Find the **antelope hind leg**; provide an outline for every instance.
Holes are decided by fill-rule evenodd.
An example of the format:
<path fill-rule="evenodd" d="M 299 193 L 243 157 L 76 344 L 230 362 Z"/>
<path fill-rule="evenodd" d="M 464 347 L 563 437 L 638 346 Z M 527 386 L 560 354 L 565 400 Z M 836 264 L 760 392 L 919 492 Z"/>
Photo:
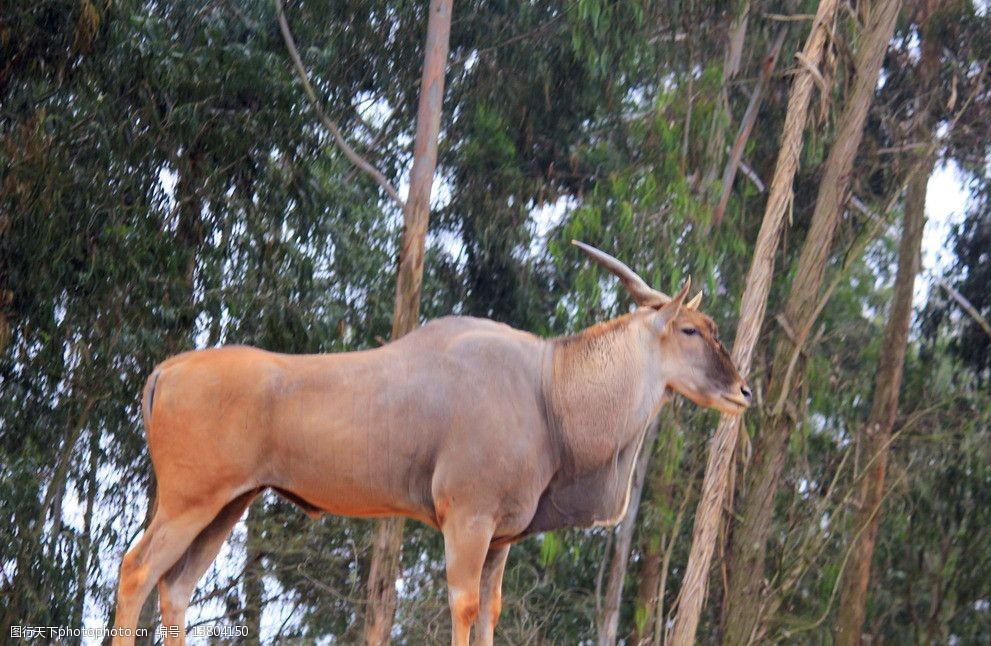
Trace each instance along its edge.
<path fill-rule="evenodd" d="M 452 646 L 469 646 L 470 630 L 479 613 L 480 599 L 480 581 L 489 546 L 495 527 L 495 521 L 491 516 L 453 512 L 445 519 L 442 529 L 444 540 L 449 599 L 452 621 Z"/>
<path fill-rule="evenodd" d="M 506 545 L 501 547 L 490 548 L 485 560 L 480 581 L 480 609 L 475 629 L 476 639 L 479 646 L 492 646 L 494 639 L 494 633 L 502 608 L 501 590 L 503 575 L 509 552 L 510 546 Z"/>
<path fill-rule="evenodd" d="M 236 498 L 225 506 L 206 528 L 202 530 L 183 555 L 165 574 L 159 582 L 159 593 L 162 616 L 162 625 L 167 627 L 178 626 L 178 638 L 173 637 L 172 631 L 166 631 L 166 643 L 182 645 L 186 643 L 185 628 L 185 613 L 197 582 L 210 567 L 234 527 L 254 498 L 260 493 L 260 489 L 247 492 Z"/>
<path fill-rule="evenodd" d="M 212 504 L 189 508 L 178 514 L 170 514 L 160 505 L 140 540 L 123 558 L 120 571 L 115 626 L 117 632 L 113 640 L 115 646 L 133 644 L 141 607 L 151 589 L 167 570 L 180 558 L 197 536 L 213 519 L 222 505 Z"/>

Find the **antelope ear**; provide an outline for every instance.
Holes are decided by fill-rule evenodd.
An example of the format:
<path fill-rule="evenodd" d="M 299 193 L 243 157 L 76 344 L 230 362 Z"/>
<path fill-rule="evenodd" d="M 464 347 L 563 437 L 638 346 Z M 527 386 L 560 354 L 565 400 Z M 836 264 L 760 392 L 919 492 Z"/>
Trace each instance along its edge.
<path fill-rule="evenodd" d="M 659 308 L 653 322 L 655 329 L 659 332 L 663 332 L 675 319 L 684 303 L 686 297 L 690 288 L 691 279 L 689 276 L 679 292 L 673 297 L 671 301 Z"/>
<path fill-rule="evenodd" d="M 703 293 L 700 289 L 699 292 L 684 306 L 688 309 L 693 310 L 697 310 L 701 303 Z"/>

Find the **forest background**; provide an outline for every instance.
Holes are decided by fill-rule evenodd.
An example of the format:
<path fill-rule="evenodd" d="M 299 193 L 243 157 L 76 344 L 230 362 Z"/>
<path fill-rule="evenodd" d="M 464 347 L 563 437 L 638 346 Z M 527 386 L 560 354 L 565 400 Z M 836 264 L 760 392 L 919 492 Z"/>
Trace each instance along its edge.
<path fill-rule="evenodd" d="M 663 411 L 630 512 L 618 528 L 551 532 L 514 546 L 505 579 L 500 643 L 685 643 L 809 642 L 980 643 L 991 634 L 991 355 L 991 20 L 987 3 L 940 0 L 848 2 L 498 0 L 454 3 L 436 172 L 426 241 L 421 320 L 454 313 L 489 317 L 544 336 L 567 334 L 630 309 L 625 291 L 565 243 L 576 237 L 618 256 L 661 290 L 672 291 L 690 273 L 727 340 L 744 319 L 757 325 L 749 372 L 757 404 L 729 434 L 719 434 L 716 414 L 676 400 Z M 390 337 L 403 212 L 379 182 L 353 164 L 315 113 L 293 68 L 272 2 L 99 0 L 19 2 L 0 2 L 0 519 L 0 608 L 4 638 L 12 625 L 109 625 L 119 557 L 142 529 L 153 487 L 140 421 L 139 396 L 146 375 L 162 358 L 187 349 L 242 342 L 281 352 L 334 352 L 378 346 Z M 193 596 L 196 624 L 243 623 L 265 642 L 295 638 L 345 644 L 363 640 L 376 523 L 330 517 L 314 522 L 274 495 L 257 501 Z M 284 10 L 320 106 L 357 153 L 404 193 L 409 182 L 428 2 L 289 1 Z M 411 644 L 444 641 L 449 631 L 441 536 L 431 529 L 406 523 L 391 640 Z M 753 288 L 750 272 L 760 262 L 771 267 L 766 295 Z M 723 447 L 725 477 L 706 465 Z M 723 482 L 715 506 L 701 493 Z"/>

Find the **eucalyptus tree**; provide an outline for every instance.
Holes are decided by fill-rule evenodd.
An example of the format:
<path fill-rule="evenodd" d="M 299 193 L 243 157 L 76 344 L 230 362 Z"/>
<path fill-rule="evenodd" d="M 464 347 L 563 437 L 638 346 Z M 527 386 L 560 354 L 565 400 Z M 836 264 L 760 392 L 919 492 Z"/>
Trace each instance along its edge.
<path fill-rule="evenodd" d="M 855 155 L 860 144 L 867 115 L 874 98 L 874 90 L 900 8 L 900 1 L 883 1 L 869 7 L 855 59 L 854 77 L 823 172 L 812 220 L 797 263 L 782 316 L 784 330 L 775 346 L 764 426 L 755 443 L 754 462 L 742 486 L 739 524 L 733 535 L 731 570 L 726 599 L 725 639 L 732 644 L 749 643 L 755 633 L 760 636 L 760 609 L 755 608 L 756 599 L 762 597 L 765 548 L 774 508 L 774 500 L 785 457 L 789 429 L 802 418 L 801 407 L 786 410 L 783 403 L 802 383 L 804 366 L 793 367 L 791 356 L 800 354 L 805 337 L 814 325 L 825 269 L 830 257 L 834 234 L 841 219 Z"/>

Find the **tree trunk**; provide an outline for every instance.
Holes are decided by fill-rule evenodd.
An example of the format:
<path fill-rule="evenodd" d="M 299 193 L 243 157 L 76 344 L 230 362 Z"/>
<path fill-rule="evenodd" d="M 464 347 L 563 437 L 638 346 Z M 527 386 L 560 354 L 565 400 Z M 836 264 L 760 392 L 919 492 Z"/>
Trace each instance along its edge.
<path fill-rule="evenodd" d="M 798 368 L 789 370 L 792 359 L 814 322 L 814 314 L 836 227 L 847 197 L 854 158 L 862 138 L 864 123 L 873 98 L 881 65 L 890 40 L 901 3 L 897 0 L 881 0 L 872 7 L 862 42 L 856 56 L 856 76 L 851 94 L 841 117 L 838 133 L 827 160 L 810 228 L 801 252 L 784 311 L 784 333 L 778 336 L 767 394 L 768 415 L 764 431 L 755 442 L 754 456 L 741 493 L 740 523 L 733 533 L 730 551 L 730 573 L 726 599 L 724 644 L 745 644 L 750 642 L 763 619 L 759 604 L 763 594 L 764 566 L 767 539 L 773 514 L 775 493 L 784 462 L 789 432 L 799 420 L 792 417 L 801 415 L 783 405 L 800 388 L 804 372 L 800 354 Z"/>
<path fill-rule="evenodd" d="M 83 623 L 88 581 L 88 573 L 92 548 L 92 525 L 94 509 L 98 486 L 97 474 L 99 467 L 99 430 L 94 430 L 91 435 L 86 483 L 86 499 L 83 520 L 83 531 L 80 538 L 79 561 L 77 568 L 77 575 L 76 594 L 74 602 L 72 617 L 74 624 L 82 627 Z"/>
<path fill-rule="evenodd" d="M 637 590 L 634 605 L 635 626 L 630 644 L 637 645 L 649 643 L 654 631 L 661 577 L 665 562 L 666 538 L 669 534 L 677 535 L 676 523 L 663 521 L 644 539 L 642 548 L 643 556 L 638 575 Z M 679 437 L 681 431 L 677 424 L 671 423 L 673 416 L 669 414 L 659 428 L 654 468 L 650 470 L 654 475 L 651 487 L 653 499 L 652 504 L 659 512 L 662 519 L 674 517 L 674 509 L 676 505 L 675 484 L 682 457 L 683 447 Z"/>
<path fill-rule="evenodd" d="M 410 175 L 410 186 L 403 213 L 404 227 L 399 254 L 392 338 L 396 339 L 408 333 L 418 325 L 426 234 L 429 214 L 429 204 L 435 168 L 444 90 L 444 76 L 448 52 L 453 0 L 431 0 L 430 5 L 414 147 L 414 159 Z M 399 571 L 404 522 L 400 517 L 380 521 L 377 528 L 370 569 L 363 641 L 367 644 L 389 644 L 396 605 L 395 583 Z"/>
<path fill-rule="evenodd" d="M 881 353 L 879 358 L 872 409 L 866 425 L 862 428 L 860 436 L 862 461 L 866 465 L 866 472 L 862 474 L 854 501 L 853 544 L 841 582 L 836 638 L 837 646 L 855 646 L 861 643 L 860 634 L 864 621 L 871 562 L 880 520 L 880 506 L 883 500 L 888 449 L 898 408 L 898 400 L 911 316 L 914 281 L 919 269 L 927 185 L 933 166 L 933 159 L 930 155 L 910 181 L 906 199 L 903 231 L 900 244 L 898 270 Z"/>
<path fill-rule="evenodd" d="M 246 524 L 245 562 L 242 575 L 244 602 L 242 617 L 242 623 L 246 626 L 249 639 L 258 642 L 261 636 L 261 619 L 264 602 L 264 572 L 262 563 L 263 525 L 262 515 L 263 507 L 263 500 L 257 500 L 248 513 Z"/>
<path fill-rule="evenodd" d="M 137 638 L 135 643 L 150 645 L 154 644 L 154 629 L 155 617 L 158 610 L 158 589 L 157 585 L 152 588 L 140 611 L 138 626 L 149 629 L 148 635 L 143 638 Z M 143 526 L 146 530 L 156 510 L 157 481 L 153 471 L 151 471 L 147 488 L 147 507 Z M 113 621 L 114 617 L 112 615 L 107 625 L 114 625 Z M 116 613 L 116 605 L 112 611 Z"/>
<path fill-rule="evenodd" d="M 87 424 L 97 397 L 88 395 L 81 411 L 79 420 L 67 433 L 57 455 L 55 466 L 38 510 L 38 515 L 30 526 L 23 528 L 19 551 L 15 558 L 13 580 L 8 588 L 16 594 L 8 595 L 8 604 L 3 615 L 2 626 L 3 634 L 7 634 L 9 627 L 30 616 L 27 599 L 38 596 L 24 590 L 34 588 L 31 579 L 31 565 L 41 560 L 39 554 L 43 550 L 45 524 L 50 514 L 55 515 L 55 508 L 64 505 L 65 484 L 69 476 L 69 470 L 75 446 Z"/>
<path fill-rule="evenodd" d="M 763 323 L 772 276 L 776 252 L 792 199 L 792 183 L 798 164 L 814 79 L 809 69 L 797 73 L 790 95 L 781 146 L 763 219 L 741 303 L 741 314 L 732 354 L 734 362 L 743 376 L 749 374 L 756 343 Z M 709 568 L 728 487 L 729 468 L 737 441 L 739 417 L 722 415 L 711 444 L 693 532 L 693 539 L 685 576 L 682 585 L 683 591 L 672 635 L 672 644 L 686 645 L 694 642 L 698 621 L 706 594 Z M 802 57 L 813 65 L 818 65 L 839 0 L 821 0 Z"/>
<path fill-rule="evenodd" d="M 635 602 L 635 621 L 633 636 L 630 643 L 636 645 L 649 643 L 650 638 L 654 630 L 654 615 L 657 605 L 657 594 L 660 577 L 663 554 L 663 544 L 658 536 L 651 536 L 644 543 L 642 563 L 639 573 Z"/>
<path fill-rule="evenodd" d="M 880 507 L 884 496 L 886 465 L 893 427 L 898 411 L 899 394 L 911 318 L 914 282 L 920 268 L 921 241 L 924 229 L 927 185 L 936 160 L 931 150 L 916 154 L 920 166 L 909 179 L 905 203 L 903 229 L 899 251 L 898 268 L 881 353 L 879 357 L 871 412 L 860 434 L 860 451 L 867 470 L 861 474 L 853 504 L 854 518 L 851 550 L 840 584 L 836 637 L 837 646 L 859 646 L 866 613 L 866 603 L 872 558 L 881 516 Z M 923 40 L 920 67 L 920 87 L 931 87 L 938 70 L 939 50 L 931 40 Z M 931 139 L 930 106 L 921 100 L 916 107 L 913 140 L 919 141 Z"/>
<path fill-rule="evenodd" d="M 626 513 L 620 524 L 613 546 L 613 552 L 610 562 L 605 598 L 600 615 L 597 619 L 598 637 L 598 646 L 610 646 L 616 643 L 623 589 L 632 541 L 635 529 L 648 466 L 658 432 L 658 423 L 656 419 L 647 430 L 634 470 Z"/>

